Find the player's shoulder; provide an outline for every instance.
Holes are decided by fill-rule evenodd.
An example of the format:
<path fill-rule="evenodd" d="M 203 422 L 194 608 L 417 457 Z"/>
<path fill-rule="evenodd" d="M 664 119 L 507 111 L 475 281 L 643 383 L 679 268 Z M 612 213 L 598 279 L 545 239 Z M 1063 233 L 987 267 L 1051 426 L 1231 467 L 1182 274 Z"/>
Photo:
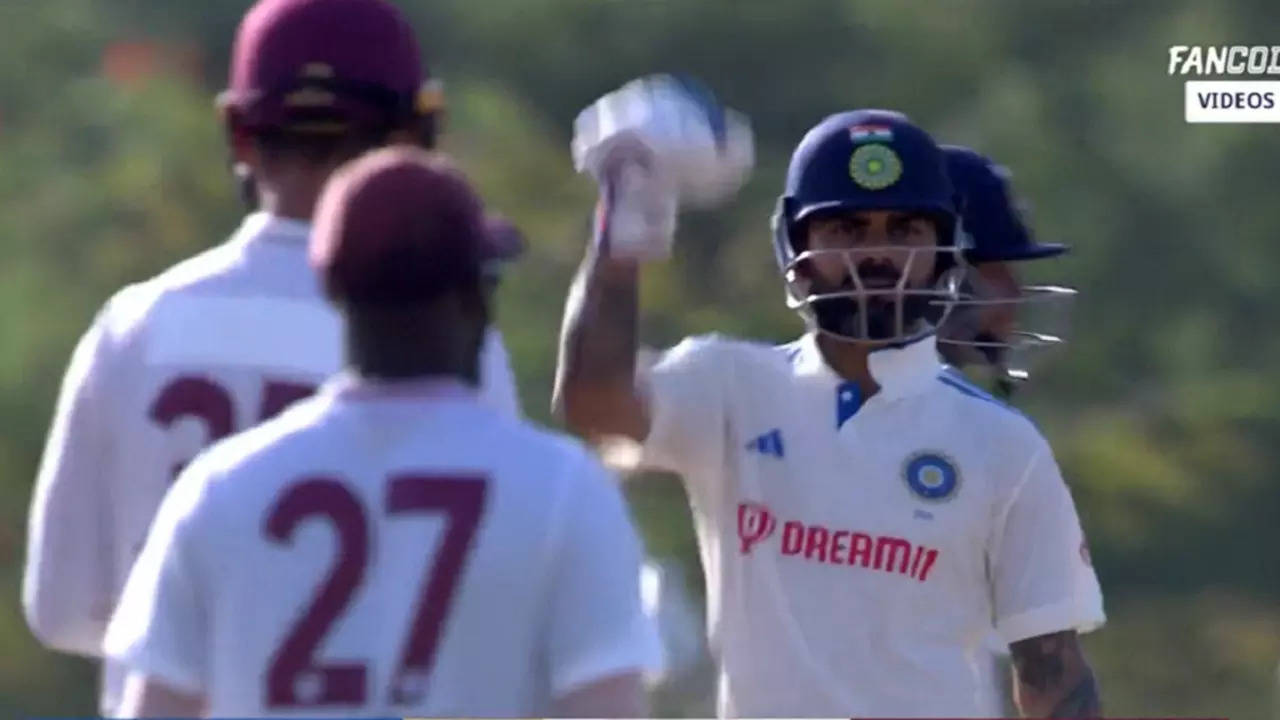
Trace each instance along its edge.
<path fill-rule="evenodd" d="M 1017 408 L 994 396 L 974 383 L 958 369 L 944 364 L 937 374 L 934 392 L 939 396 L 947 398 L 960 411 L 954 415 L 958 422 L 968 427 L 977 429 L 1000 442 L 1039 447 L 1046 444 L 1043 434 L 1033 420 Z"/>
<path fill-rule="evenodd" d="M 733 367 L 754 366 L 770 368 L 787 368 L 800 346 L 798 341 L 783 345 L 740 338 L 720 333 L 707 333 L 687 337 L 679 343 L 666 351 L 656 360 L 660 363 L 678 363 L 702 365 L 712 369 Z"/>
<path fill-rule="evenodd" d="M 277 485 L 291 478 L 272 470 L 279 467 L 278 453 L 297 450 L 290 441 L 312 425 L 319 405 L 311 399 L 303 399 L 276 417 L 253 428 L 220 440 L 198 454 L 179 476 L 165 496 L 166 512 L 173 523 L 187 525 L 191 531 L 212 537 L 224 532 L 242 518 L 247 507 L 251 507 L 260 497 L 270 497 L 277 489 Z"/>
<path fill-rule="evenodd" d="M 235 475 L 262 475 L 262 482 L 268 482 L 277 475 L 272 471 L 281 464 L 296 458 L 304 458 L 325 442 L 324 432 L 332 401 L 321 392 L 310 397 L 299 400 L 274 417 L 250 428 L 217 441 L 201 452 L 191 464 L 190 469 L 213 483 Z"/>
<path fill-rule="evenodd" d="M 503 452 L 510 460 L 523 467 L 536 467 L 548 469 L 563 480 L 567 478 L 569 482 L 578 482 L 580 477 L 602 467 L 593 452 L 587 444 L 577 438 L 550 428 L 543 427 L 523 418 L 506 417 L 486 407 L 485 412 L 490 416 L 497 430 L 497 441 L 503 445 Z"/>
<path fill-rule="evenodd" d="M 522 452 L 510 457 L 520 469 L 521 474 L 536 473 L 539 481 L 539 504 L 549 512 L 553 523 L 560 528 L 578 523 L 584 515 L 612 517 L 618 514 L 625 505 L 621 490 L 621 480 L 607 468 L 592 447 L 577 438 L 520 419 L 502 418 L 502 422 L 513 428 L 521 439 Z"/>
<path fill-rule="evenodd" d="M 127 285 L 116 292 L 104 306 L 101 317 L 107 331 L 114 337 L 128 337 L 144 326 L 166 300 L 200 292 L 209 284 L 215 282 L 235 266 L 239 256 L 237 247 L 232 242 L 225 242 L 182 261 L 148 279 Z"/>

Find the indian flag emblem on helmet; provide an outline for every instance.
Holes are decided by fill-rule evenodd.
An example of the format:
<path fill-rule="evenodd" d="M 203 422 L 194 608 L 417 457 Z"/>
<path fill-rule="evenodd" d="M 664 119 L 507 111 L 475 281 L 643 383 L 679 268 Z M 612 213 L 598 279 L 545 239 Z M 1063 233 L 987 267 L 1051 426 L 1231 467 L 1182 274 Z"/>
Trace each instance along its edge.
<path fill-rule="evenodd" d="M 893 149 L 886 145 L 874 143 L 860 146 L 852 155 L 849 168 L 851 177 L 858 186 L 870 190 L 879 190 L 889 187 L 900 179 L 902 172 L 902 162 Z"/>
<path fill-rule="evenodd" d="M 869 142 L 877 142 L 884 143 L 893 141 L 893 133 L 891 127 L 880 125 L 856 125 L 849 128 L 849 133 L 851 141 L 855 144 L 859 144 Z"/>

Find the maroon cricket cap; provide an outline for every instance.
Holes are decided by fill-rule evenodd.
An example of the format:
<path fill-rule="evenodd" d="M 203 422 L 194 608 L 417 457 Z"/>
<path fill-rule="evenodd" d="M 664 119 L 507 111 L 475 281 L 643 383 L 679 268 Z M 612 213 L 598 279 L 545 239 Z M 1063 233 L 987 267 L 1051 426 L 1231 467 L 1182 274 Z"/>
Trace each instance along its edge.
<path fill-rule="evenodd" d="M 429 300 L 449 290 L 479 282 L 485 263 L 501 258 L 513 226 L 486 214 L 482 203 L 462 173 L 443 155 L 403 144 L 373 151 L 344 165 L 329 180 L 319 200 L 309 251 L 311 265 L 319 272 L 330 298 L 362 304 L 402 304 Z"/>
<path fill-rule="evenodd" d="M 343 132 L 353 125 L 377 126 L 437 110 L 442 103 L 438 87 L 424 83 L 427 77 L 413 30 L 401 12 L 387 0 L 259 0 L 242 19 L 233 49 L 228 87 L 217 102 L 247 129 L 281 128 L 299 131 Z"/>

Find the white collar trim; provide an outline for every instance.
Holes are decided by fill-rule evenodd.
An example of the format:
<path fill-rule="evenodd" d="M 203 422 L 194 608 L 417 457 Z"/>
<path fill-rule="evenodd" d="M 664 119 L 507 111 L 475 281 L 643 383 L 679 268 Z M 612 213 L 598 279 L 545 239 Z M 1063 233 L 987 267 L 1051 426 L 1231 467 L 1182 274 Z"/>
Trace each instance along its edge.
<path fill-rule="evenodd" d="M 908 395 L 926 388 L 935 381 L 942 368 L 937 349 L 935 336 L 929 335 L 906 346 L 876 350 L 870 353 L 868 361 L 870 373 L 882 389 L 877 394 L 890 398 Z M 818 346 L 815 332 L 809 332 L 799 340 L 799 352 L 794 361 L 797 375 L 820 380 L 834 388 L 848 381 L 838 375 L 827 363 Z"/>

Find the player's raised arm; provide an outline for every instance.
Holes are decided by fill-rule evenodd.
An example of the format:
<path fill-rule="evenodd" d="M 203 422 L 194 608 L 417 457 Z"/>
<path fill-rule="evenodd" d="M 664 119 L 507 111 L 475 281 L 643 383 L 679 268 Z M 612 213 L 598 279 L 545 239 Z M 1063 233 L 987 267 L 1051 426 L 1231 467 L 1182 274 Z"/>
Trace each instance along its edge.
<path fill-rule="evenodd" d="M 690 80 L 668 76 L 639 79 L 600 99 L 577 117 L 572 151 L 578 170 L 592 174 L 601 189 L 592 241 L 566 304 L 553 406 L 573 430 L 585 436 L 622 435 L 641 441 L 649 434 L 650 420 L 646 394 L 636 379 L 639 267 L 642 262 L 665 259 L 670 253 L 680 204 L 710 205 L 732 194 L 745 178 L 754 160 L 751 132 L 744 119 L 720 106 L 706 90 Z"/>
<path fill-rule="evenodd" d="M 108 526 L 110 519 L 104 500 L 105 467 L 110 461 L 107 433 L 111 421 L 105 414 L 107 383 L 103 383 L 109 353 L 102 315 L 79 342 L 65 376 L 31 503 L 26 564 L 23 585 L 23 607 L 30 630 L 47 648 L 97 657 L 111 609 L 111 568 Z"/>
<path fill-rule="evenodd" d="M 583 436 L 620 435 L 643 441 L 648 432 L 648 418 L 643 398 L 635 383 L 638 311 L 638 261 L 631 258 L 613 258 L 601 247 L 608 242 L 609 212 L 606 199 L 602 198 L 595 238 L 571 287 L 563 321 L 553 403 L 555 412 L 563 417 L 570 429 Z"/>

